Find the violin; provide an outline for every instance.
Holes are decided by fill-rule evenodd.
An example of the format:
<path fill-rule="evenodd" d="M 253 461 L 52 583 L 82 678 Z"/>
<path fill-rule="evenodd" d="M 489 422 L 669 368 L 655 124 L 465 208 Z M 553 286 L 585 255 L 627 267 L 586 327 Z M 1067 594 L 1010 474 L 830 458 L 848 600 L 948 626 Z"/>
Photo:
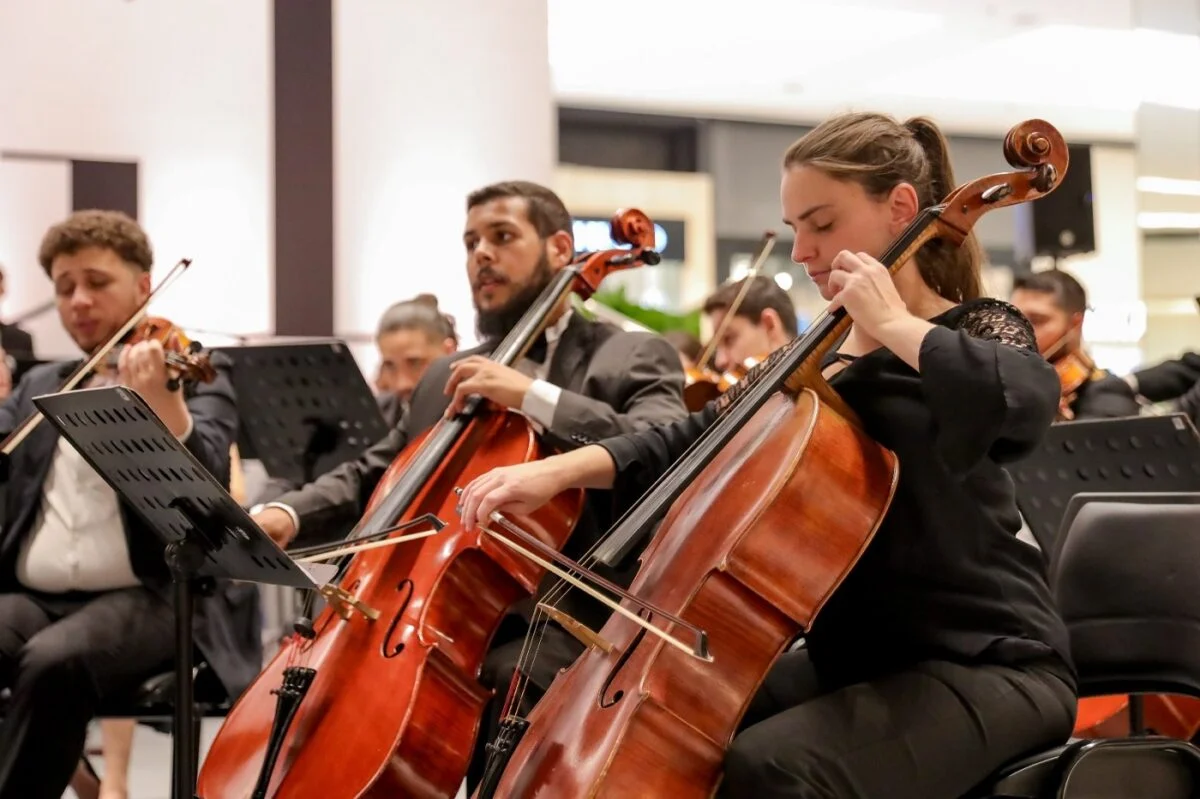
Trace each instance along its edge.
<path fill-rule="evenodd" d="M 1088 355 L 1081 350 L 1076 350 L 1052 359 L 1052 355 L 1065 338 L 1047 350 L 1047 358 L 1054 367 L 1059 377 L 1061 389 L 1057 421 L 1070 421 L 1074 419 L 1074 412 L 1071 407 L 1078 398 L 1079 391 L 1086 383 L 1103 375 Z"/>
<path fill-rule="evenodd" d="M 897 456 L 867 435 L 853 412 L 821 376 L 820 361 L 848 329 L 852 321 L 841 307 L 824 311 L 802 335 L 774 353 L 723 402 L 719 417 L 617 524 L 587 559 L 556 572 L 567 587 L 592 589 L 594 564 L 619 568 L 654 529 L 631 587 L 583 654 L 557 677 L 526 719 L 510 711 L 492 748 L 495 762 L 476 797 L 659 797 L 708 799 L 718 785 L 727 748 L 748 705 L 777 657 L 808 627 L 861 556 L 887 511 L 898 481 Z M 1043 120 L 1029 120 L 1010 130 L 1003 151 L 1016 171 L 983 177 L 958 188 L 941 203 L 924 209 L 879 259 L 894 274 L 933 239 L 961 246 L 979 218 L 989 211 L 1038 199 L 1059 186 L 1068 164 L 1068 149 L 1059 131 Z M 496 512 L 491 519 L 507 528 L 520 527 Z M 532 650 L 517 673 L 529 674 Z"/>
<path fill-rule="evenodd" d="M 197 795 L 206 799 L 333 796 L 454 797 L 466 774 L 489 693 L 477 680 L 491 639 L 514 604 L 534 596 L 545 573 L 541 566 L 456 523 L 458 497 L 455 488 L 495 468 L 540 459 L 549 454 L 526 418 L 472 397 L 458 416 L 441 420 L 397 455 L 371 496 L 364 516 L 339 547 L 312 547 L 289 552 L 299 560 L 328 559 L 354 553 L 324 596 L 331 601 L 314 622 L 302 618 L 293 635 L 232 707 L 208 752 L 198 778 Z M 583 255 L 560 272 L 488 358 L 503 365 L 515 365 L 572 293 L 590 297 L 609 273 L 658 263 L 653 222 L 639 210 L 618 211 L 611 223 L 611 239 L 631 246 Z M 545 551 L 555 552 L 566 543 L 583 511 L 584 492 L 569 491 L 519 521 Z M 423 522 L 434 530 L 395 535 Z"/>
<path fill-rule="evenodd" d="M 95 367 L 98 373 L 116 372 L 120 350 L 128 346 L 147 341 L 158 341 L 163 347 L 165 360 L 169 373 L 167 388 L 172 391 L 177 391 L 186 383 L 209 383 L 216 379 L 216 372 L 201 344 L 188 338 L 180 328 L 162 317 L 144 317 L 122 338 L 120 348 L 114 347 L 106 353 L 105 358 Z"/>

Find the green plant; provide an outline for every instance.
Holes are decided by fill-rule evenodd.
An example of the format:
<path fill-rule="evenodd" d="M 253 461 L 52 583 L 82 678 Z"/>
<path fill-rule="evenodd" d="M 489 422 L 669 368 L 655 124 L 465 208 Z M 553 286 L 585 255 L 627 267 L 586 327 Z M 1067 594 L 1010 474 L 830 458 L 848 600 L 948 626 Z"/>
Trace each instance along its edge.
<path fill-rule="evenodd" d="M 601 303 L 646 327 L 662 334 L 671 330 L 683 330 L 697 337 L 700 337 L 700 325 L 701 315 L 699 309 L 686 314 L 680 315 L 638 305 L 627 297 L 624 286 L 615 290 L 598 292 L 592 297 L 595 301 Z"/>

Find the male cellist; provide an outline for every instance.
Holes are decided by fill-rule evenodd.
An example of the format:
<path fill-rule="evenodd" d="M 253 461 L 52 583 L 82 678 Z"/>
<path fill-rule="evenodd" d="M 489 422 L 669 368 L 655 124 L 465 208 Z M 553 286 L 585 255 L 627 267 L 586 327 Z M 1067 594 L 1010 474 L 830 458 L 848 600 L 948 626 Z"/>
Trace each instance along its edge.
<path fill-rule="evenodd" d="M 1064 358 L 1079 358 L 1081 364 L 1092 364 L 1083 351 L 1082 331 L 1084 316 L 1088 306 L 1086 293 L 1083 287 L 1074 277 L 1060 270 L 1050 270 L 1017 277 L 1010 302 L 1023 313 L 1033 326 L 1041 354 L 1054 365 Z M 1070 419 L 1113 418 L 1139 415 L 1140 408 L 1133 390 L 1127 383 L 1103 370 L 1093 368 L 1067 403 Z"/>
<path fill-rule="evenodd" d="M 320 543 L 321 529 L 359 519 L 375 486 L 395 457 L 408 443 L 474 394 L 527 416 L 551 445 L 566 451 L 621 432 L 631 432 L 685 417 L 682 368 L 676 352 L 666 340 L 652 333 L 622 331 L 611 325 L 590 321 L 568 309 L 549 321 L 544 338 L 515 369 L 490 362 L 485 355 L 512 329 L 559 270 L 571 262 L 574 254 L 571 217 L 558 195 L 535 183 L 512 181 L 482 187 L 468 197 L 463 241 L 482 346 L 432 362 L 413 392 L 407 414 L 386 438 L 358 458 L 253 511 L 254 519 L 283 547 L 301 536 L 305 543 Z M 471 790 L 478 784 L 485 760 L 484 747 L 495 736 L 504 692 L 518 663 L 525 627 L 515 615 L 502 627 L 485 662 L 481 681 L 499 692 L 485 713 L 467 780 Z M 584 647 L 556 625 L 546 630 L 535 674 L 528 675 L 537 691 L 546 689 L 558 670 L 572 663 Z M 612 522 L 607 502 L 594 495 L 564 554 L 578 558 Z M 562 610 L 598 630 L 608 611 L 589 601 Z"/>

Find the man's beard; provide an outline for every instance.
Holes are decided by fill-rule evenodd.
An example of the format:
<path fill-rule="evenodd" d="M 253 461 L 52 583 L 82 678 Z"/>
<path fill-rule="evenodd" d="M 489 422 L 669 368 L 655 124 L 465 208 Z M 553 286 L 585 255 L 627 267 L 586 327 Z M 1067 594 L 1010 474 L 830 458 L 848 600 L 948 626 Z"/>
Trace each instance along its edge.
<path fill-rule="evenodd" d="M 553 279 L 554 275 L 544 251 L 528 283 L 522 287 L 502 306 L 488 310 L 480 309 L 476 302 L 477 324 L 477 332 L 482 339 L 490 340 L 502 337 L 512 330 Z"/>

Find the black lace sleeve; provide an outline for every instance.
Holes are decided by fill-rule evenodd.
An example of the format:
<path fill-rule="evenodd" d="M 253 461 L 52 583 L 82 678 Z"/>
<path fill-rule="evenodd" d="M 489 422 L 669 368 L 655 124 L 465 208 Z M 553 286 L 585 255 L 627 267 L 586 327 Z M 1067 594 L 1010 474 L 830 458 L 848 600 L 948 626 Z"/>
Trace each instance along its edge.
<path fill-rule="evenodd" d="M 1038 352 L 1031 324 L 1014 306 L 996 299 L 980 299 L 958 307 L 926 335 L 921 347 L 919 362 L 923 392 L 931 409 L 936 429 L 937 450 L 945 462 L 956 471 L 968 471 L 986 457 L 1001 462 L 1019 459 L 1036 447 L 1055 417 L 1060 389 L 1056 372 Z"/>

